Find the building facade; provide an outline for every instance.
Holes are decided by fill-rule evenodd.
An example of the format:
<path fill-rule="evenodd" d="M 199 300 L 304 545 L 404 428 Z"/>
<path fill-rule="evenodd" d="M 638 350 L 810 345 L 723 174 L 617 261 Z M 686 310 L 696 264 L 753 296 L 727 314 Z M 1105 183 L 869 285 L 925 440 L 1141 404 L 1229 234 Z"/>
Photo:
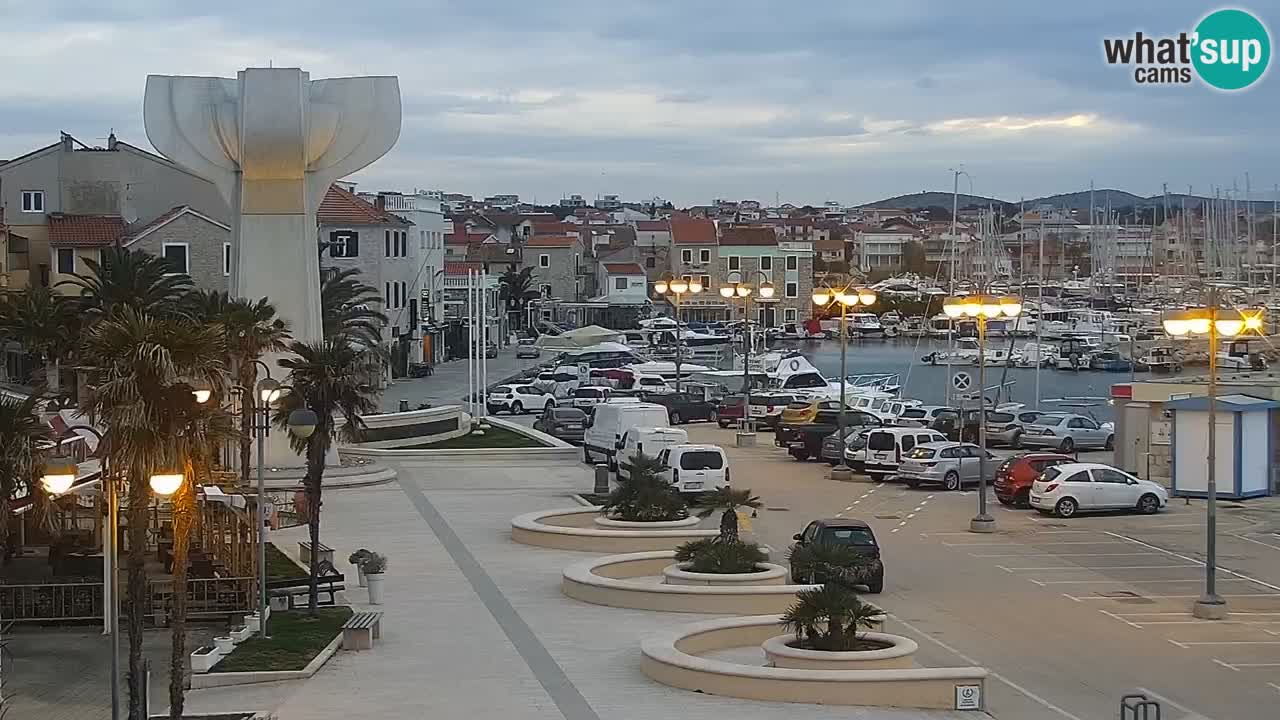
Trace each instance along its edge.
<path fill-rule="evenodd" d="M 132 231 L 121 239 L 122 246 L 132 250 L 139 250 L 167 259 L 174 267 L 190 275 L 196 288 L 209 291 L 229 292 L 233 268 L 231 228 L 186 204 L 172 209 L 149 223 Z"/>
<path fill-rule="evenodd" d="M 591 272 L 585 256 L 585 249 L 578 234 L 562 234 L 532 235 L 524 244 L 522 259 L 523 265 L 531 268 L 534 285 L 542 298 L 570 301 L 584 300 L 584 276 Z"/>

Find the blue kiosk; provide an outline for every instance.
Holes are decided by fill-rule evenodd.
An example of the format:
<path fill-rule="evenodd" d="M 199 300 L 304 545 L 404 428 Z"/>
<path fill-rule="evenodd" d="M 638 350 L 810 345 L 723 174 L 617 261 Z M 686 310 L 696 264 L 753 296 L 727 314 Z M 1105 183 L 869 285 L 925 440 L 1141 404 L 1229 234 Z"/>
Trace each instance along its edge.
<path fill-rule="evenodd" d="M 1230 394 L 1216 397 L 1215 448 L 1217 497 L 1225 499 L 1243 499 L 1271 495 L 1275 484 L 1272 476 L 1273 458 L 1277 447 L 1274 440 L 1277 421 L 1280 417 L 1280 402 L 1243 394 Z M 1163 407 L 1173 412 L 1171 439 L 1171 495 L 1179 497 L 1205 497 L 1207 493 L 1208 447 L 1208 397 L 1201 396 L 1168 401 Z"/>

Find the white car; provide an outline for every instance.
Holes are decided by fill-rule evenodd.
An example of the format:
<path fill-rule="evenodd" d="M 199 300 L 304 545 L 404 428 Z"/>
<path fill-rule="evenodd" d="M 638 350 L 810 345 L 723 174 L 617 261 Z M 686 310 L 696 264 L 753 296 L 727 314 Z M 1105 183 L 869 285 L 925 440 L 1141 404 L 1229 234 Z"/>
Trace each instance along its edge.
<path fill-rule="evenodd" d="M 521 414 L 535 410 L 541 411 L 548 407 L 556 407 L 556 401 L 554 396 L 533 385 L 503 385 L 495 388 L 487 397 L 486 405 L 489 412 L 494 414 L 504 409 L 512 414 Z"/>
<path fill-rule="evenodd" d="M 678 491 L 683 494 L 706 493 L 722 487 L 729 487 L 731 482 L 727 455 L 720 446 L 700 444 L 677 444 L 663 449 L 657 458 L 665 467 L 660 476 L 675 485 Z"/>
<path fill-rule="evenodd" d="M 1101 463 L 1067 463 L 1048 468 L 1033 484 L 1030 493 L 1030 505 L 1044 514 L 1052 513 L 1063 518 L 1071 517 L 1082 511 L 1115 510 L 1131 509 L 1143 514 L 1153 514 L 1167 506 L 1169 497 L 1166 489 L 1159 484 L 1137 478 L 1116 468 Z"/>

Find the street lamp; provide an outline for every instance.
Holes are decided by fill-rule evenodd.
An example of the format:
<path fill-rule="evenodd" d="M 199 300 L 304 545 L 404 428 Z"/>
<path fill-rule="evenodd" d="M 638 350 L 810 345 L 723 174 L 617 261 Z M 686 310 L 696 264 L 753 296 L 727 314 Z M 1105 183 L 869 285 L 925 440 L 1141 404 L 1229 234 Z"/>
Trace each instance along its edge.
<path fill-rule="evenodd" d="M 1170 336 L 1208 335 L 1209 380 L 1208 387 L 1208 419 L 1206 497 L 1206 553 L 1204 594 L 1193 605 L 1193 615 L 1198 618 L 1210 620 L 1224 619 L 1227 615 L 1226 600 L 1216 593 L 1216 408 L 1217 382 L 1217 346 L 1219 337 L 1234 337 L 1248 330 L 1258 331 L 1262 326 L 1262 311 L 1241 312 L 1233 309 L 1219 309 L 1217 287 L 1211 287 L 1209 307 L 1182 311 L 1165 318 L 1161 324 Z"/>
<path fill-rule="evenodd" d="M 318 418 L 315 412 L 306 408 L 301 408 L 292 411 L 288 417 L 288 427 L 291 433 L 300 439 L 308 439 L 313 435 L 318 423 Z"/>
<path fill-rule="evenodd" d="M 683 341 L 680 319 L 680 309 L 681 297 L 687 293 L 696 294 L 704 291 L 701 282 L 696 279 L 686 280 L 682 278 L 672 276 L 668 278 L 660 279 L 654 283 L 654 289 L 657 294 L 665 296 L 669 293 L 674 297 L 674 312 L 676 324 L 676 357 L 675 361 L 676 381 L 676 392 L 681 391 L 681 365 Z"/>
<path fill-rule="evenodd" d="M 741 428 L 745 432 L 751 431 L 750 407 L 751 386 L 749 360 L 752 347 L 752 339 L 750 331 L 750 297 L 754 288 L 742 281 L 742 273 L 736 270 L 728 276 L 731 277 L 737 274 L 738 280 L 719 289 L 720 293 L 727 301 L 735 297 L 744 300 L 743 351 L 743 415 Z M 767 275 L 762 271 L 756 269 L 756 275 L 763 280 L 755 290 L 762 299 L 772 299 L 775 290 Z"/>
<path fill-rule="evenodd" d="M 68 456 L 58 456 L 45 464 L 41 479 L 42 485 L 49 495 L 58 496 L 68 491 L 73 484 L 78 475 L 78 467 Z"/>
<path fill-rule="evenodd" d="M 830 477 L 834 480 L 849 481 L 852 476 L 852 470 L 845 464 L 844 455 L 845 429 L 846 378 L 847 374 L 846 362 L 847 358 L 847 311 L 850 306 L 870 306 L 876 302 L 877 297 L 874 291 L 864 288 L 845 288 L 841 290 L 834 290 L 830 288 L 819 288 L 812 293 L 812 300 L 817 306 L 824 307 L 835 301 L 840 307 L 841 380 L 838 413 L 838 424 L 837 435 L 840 447 L 840 462 L 832 468 Z"/>
<path fill-rule="evenodd" d="M 180 472 L 170 470 L 150 475 L 149 483 L 152 490 L 155 494 L 161 497 L 167 497 L 171 496 L 181 487 L 184 480 L 184 475 Z"/>
<path fill-rule="evenodd" d="M 984 295 L 948 298 L 943 305 L 944 313 L 950 318 L 968 317 L 977 320 L 979 352 L 978 360 L 979 404 L 979 486 L 977 515 L 970 521 L 970 532 L 990 533 L 995 531 L 995 519 L 989 513 L 987 507 L 986 476 L 987 462 L 985 376 L 985 341 L 988 320 L 1003 317 L 1014 318 L 1021 314 L 1022 304 L 1019 298 Z M 962 411 L 960 420 L 961 436 L 963 440 L 964 417 Z"/>

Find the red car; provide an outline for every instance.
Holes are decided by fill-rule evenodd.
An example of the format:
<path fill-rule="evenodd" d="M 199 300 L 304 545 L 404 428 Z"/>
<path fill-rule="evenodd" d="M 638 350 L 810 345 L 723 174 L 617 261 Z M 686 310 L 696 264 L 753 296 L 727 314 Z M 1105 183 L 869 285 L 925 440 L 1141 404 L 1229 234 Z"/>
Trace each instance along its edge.
<path fill-rule="evenodd" d="M 724 397 L 718 405 L 715 412 L 715 419 L 721 428 L 727 428 L 744 417 L 743 395 Z"/>
<path fill-rule="evenodd" d="M 997 469 L 994 482 L 994 491 L 997 498 L 1003 505 L 1029 507 L 1029 495 L 1032 484 L 1047 468 L 1066 463 L 1078 462 L 1073 457 L 1057 453 L 1043 452 L 1032 452 L 1009 458 L 1002 462 Z"/>

